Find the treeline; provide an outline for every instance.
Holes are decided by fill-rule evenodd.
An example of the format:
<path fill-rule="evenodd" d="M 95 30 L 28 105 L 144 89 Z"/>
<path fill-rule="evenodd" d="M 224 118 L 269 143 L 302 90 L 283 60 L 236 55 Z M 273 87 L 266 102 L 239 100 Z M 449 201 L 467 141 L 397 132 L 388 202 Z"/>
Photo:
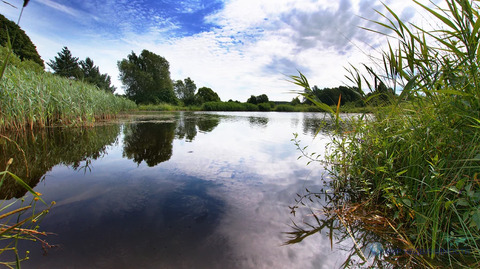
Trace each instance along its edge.
<path fill-rule="evenodd" d="M 115 87 L 111 85 L 111 77 L 106 74 L 100 74 L 99 67 L 95 65 L 92 59 L 88 57 L 84 60 L 79 60 L 79 58 L 73 56 L 71 52 L 67 47 L 63 47 L 56 57 L 47 64 L 54 72 L 54 74 L 64 77 L 82 81 L 94 85 L 103 90 L 110 93 L 114 93 L 116 89 Z"/>
<path fill-rule="evenodd" d="M 148 105 L 153 105 L 168 104 L 178 106 L 190 106 L 194 105 L 199 106 L 206 102 L 217 102 L 221 101 L 217 93 L 210 88 L 206 87 L 202 87 L 197 90 L 197 86 L 192 79 L 188 77 L 183 80 L 172 80 L 170 76 L 169 63 L 165 58 L 147 50 L 144 50 L 138 55 L 133 52 L 117 63 L 120 73 L 120 78 L 125 87 L 126 96 L 137 104 Z"/>

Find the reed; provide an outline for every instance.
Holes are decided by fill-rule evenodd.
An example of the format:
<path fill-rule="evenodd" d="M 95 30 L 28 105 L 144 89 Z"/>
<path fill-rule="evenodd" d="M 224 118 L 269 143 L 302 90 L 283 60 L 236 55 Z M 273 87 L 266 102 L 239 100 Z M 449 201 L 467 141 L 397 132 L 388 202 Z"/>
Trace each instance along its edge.
<path fill-rule="evenodd" d="M 365 66 L 365 73 L 352 66 L 349 77 L 361 94 L 372 89 L 372 81 L 384 83 L 401 93 L 387 101 L 392 105 L 371 117 L 362 117 L 348 120 L 348 131 L 340 128 L 331 144 L 324 160 L 333 178 L 330 186 L 333 191 L 340 194 L 347 193 L 344 203 L 363 208 L 358 212 L 375 212 L 390 230 L 383 239 L 402 248 L 426 250 L 422 255 L 412 255 L 405 266 L 438 267 L 449 267 L 478 268 L 480 264 L 480 180 L 480 81 L 478 77 L 480 53 L 480 26 L 478 1 L 445 0 L 446 10 L 438 7 L 432 9 L 414 0 L 437 28 L 432 30 L 404 23 L 394 11 L 385 6 L 388 14 L 381 14 L 387 22 L 375 22 L 390 31 L 389 45 L 375 68 Z M 296 81 L 304 75 L 292 77 Z M 447 251 L 439 255 L 439 250 Z"/>
<path fill-rule="evenodd" d="M 4 76 L 0 81 L 0 131 L 11 129 L 19 131 L 52 125 L 89 125 L 98 120 L 109 119 L 113 117 L 118 113 L 136 108 L 135 104 L 128 100 L 105 92 L 92 85 L 78 81 L 64 78 L 45 72 L 39 72 L 26 68 L 10 65 L 6 68 Z"/>

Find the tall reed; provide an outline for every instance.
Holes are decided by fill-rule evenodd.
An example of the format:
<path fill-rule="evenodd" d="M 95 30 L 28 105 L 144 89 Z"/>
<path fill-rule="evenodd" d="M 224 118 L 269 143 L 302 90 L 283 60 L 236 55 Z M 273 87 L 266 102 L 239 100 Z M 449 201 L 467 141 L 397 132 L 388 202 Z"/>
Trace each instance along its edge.
<path fill-rule="evenodd" d="M 23 130 L 27 128 L 41 127 L 58 124 L 63 125 L 80 125 L 91 124 L 100 119 L 107 119 L 122 111 L 126 111 L 136 108 L 135 104 L 128 100 L 105 92 L 92 85 L 77 81 L 64 78 L 45 72 L 37 72 L 30 69 L 11 65 L 6 68 L 4 76 L 0 83 L 0 131 L 7 129 Z"/>
<path fill-rule="evenodd" d="M 349 77 L 361 94 L 373 88 L 373 84 L 383 83 L 401 93 L 388 101 L 394 105 L 373 116 L 349 121 L 350 130 L 339 132 L 331 144 L 326 159 L 333 177 L 332 188 L 339 193 L 348 192 L 346 203 L 362 206 L 367 214 L 376 214 L 384 218 L 386 227 L 391 227 L 391 233 L 383 239 L 405 248 L 423 250 L 427 255 L 412 255 L 411 259 L 415 259 L 425 267 L 443 266 L 448 267 L 460 266 L 465 268 L 480 267 L 480 108 L 480 80 L 478 76 L 480 56 L 480 26 L 478 2 L 465 0 L 445 0 L 446 9 L 429 7 L 414 1 L 427 15 L 436 29 L 425 29 L 420 26 L 404 23 L 393 10 L 386 6 L 387 14 L 381 14 L 386 22 L 374 22 L 390 31 L 389 44 L 376 68 L 364 65 L 366 72 L 352 66 Z"/>

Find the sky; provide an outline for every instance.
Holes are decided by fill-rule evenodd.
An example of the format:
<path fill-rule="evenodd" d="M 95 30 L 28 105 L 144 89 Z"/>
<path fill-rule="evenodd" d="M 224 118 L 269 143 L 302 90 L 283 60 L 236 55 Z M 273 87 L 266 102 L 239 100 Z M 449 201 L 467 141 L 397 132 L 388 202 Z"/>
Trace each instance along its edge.
<path fill-rule="evenodd" d="M 360 27 L 380 28 L 366 19 L 377 20 L 383 19 L 374 10 L 385 11 L 381 1 L 373 0 L 220 0 L 101 0 L 31 0 L 23 12 L 20 25 L 36 46 L 41 57 L 47 64 L 65 46 L 80 60 L 90 57 L 103 73 L 108 73 L 119 94 L 124 93 L 117 66 L 117 62 L 127 57 L 132 51 L 139 55 L 144 48 L 163 57 L 170 63 L 171 79 L 182 80 L 189 77 L 200 87 L 210 87 L 225 101 L 231 99 L 244 102 L 252 95 L 268 94 L 270 100 L 288 101 L 297 96 L 294 92 L 303 90 L 288 81 L 288 76 L 297 75 L 299 71 L 306 75 L 311 85 L 316 85 L 320 88 L 348 85 L 346 68 L 350 65 L 358 66 L 362 63 L 371 64 L 386 44 L 385 36 L 366 31 Z M 410 0 L 384 0 L 386 4 L 394 10 L 404 21 L 421 21 L 421 9 Z M 13 21 L 17 21 L 23 1 L 15 0 L 0 1 L 0 13 Z"/>

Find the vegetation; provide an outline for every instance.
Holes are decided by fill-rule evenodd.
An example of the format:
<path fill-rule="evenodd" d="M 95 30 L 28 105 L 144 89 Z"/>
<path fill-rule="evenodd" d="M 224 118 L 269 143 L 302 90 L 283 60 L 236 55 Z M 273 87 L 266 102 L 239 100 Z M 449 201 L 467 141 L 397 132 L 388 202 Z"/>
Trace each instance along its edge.
<path fill-rule="evenodd" d="M 480 83 L 478 79 L 480 32 L 479 7 L 477 2 L 464 0 L 446 0 L 447 9 L 432 9 L 415 1 L 435 21 L 428 25 L 439 26 L 436 30 L 425 29 L 417 25 L 408 25 L 399 19 L 396 13 L 387 7 L 388 14 L 382 15 L 389 23 L 377 23 L 395 34 L 379 65 L 384 68 L 381 73 L 366 65 L 366 75 L 362 75 L 357 67 L 350 70 L 351 80 L 357 84 L 358 93 L 366 100 L 364 89 L 373 88 L 371 81 L 378 85 L 391 85 L 393 89 L 403 90 L 398 98 L 389 97 L 387 101 L 393 105 L 370 118 L 366 116 L 346 121 L 346 125 L 340 128 L 339 107 L 331 112 L 339 128 L 327 154 L 323 160 L 333 177 L 328 193 L 335 193 L 335 207 L 330 209 L 347 231 L 361 220 L 363 228 L 374 232 L 386 242 L 384 246 L 394 246 L 400 249 L 421 250 L 414 252 L 388 253 L 383 251 L 377 254 L 378 259 L 385 259 L 406 267 L 451 267 L 480 268 L 480 185 L 478 178 L 480 171 Z M 298 241 L 323 228 L 310 226 L 296 227 L 292 233 L 293 241 Z M 355 246 L 355 252 L 365 265 L 367 259 L 363 249 L 349 231 Z M 306 77 L 301 75 L 292 77 L 295 83 L 310 90 Z M 321 198 L 324 192 L 312 193 L 308 193 L 300 198 L 299 204 L 314 198 Z M 313 161 L 315 155 L 305 154 Z M 350 258 L 344 266 L 350 266 Z M 322 222 L 314 215 L 318 224 Z M 291 210 L 296 211 L 297 204 Z"/>
<path fill-rule="evenodd" d="M 99 67 L 95 66 L 93 60 L 88 57 L 83 61 L 79 61 L 78 57 L 73 57 L 71 51 L 66 47 L 64 47 L 53 60 L 51 60 L 48 64 L 53 70 L 55 74 L 68 78 L 72 78 L 86 82 L 96 86 L 112 94 L 115 90 L 115 87 L 111 85 L 111 79 L 109 75 L 100 73 Z"/>
<path fill-rule="evenodd" d="M 174 88 L 178 99 L 182 101 L 184 105 L 189 106 L 187 105 L 191 105 L 195 103 L 195 92 L 197 89 L 197 87 L 193 81 L 189 77 L 184 80 L 185 81 L 179 80 L 177 80 L 174 84 Z"/>
<path fill-rule="evenodd" d="M 0 121 L 0 130 L 10 129 L 21 130 L 28 128 L 41 127 L 58 124 L 65 125 L 76 125 L 91 124 L 97 120 L 110 118 L 119 112 L 135 108 L 135 104 L 125 99 L 103 91 L 92 85 L 58 76 L 45 72 L 37 72 L 11 65 L 7 67 L 4 76 L 0 81 Z"/>
<path fill-rule="evenodd" d="M 6 47 L 8 42 L 16 44 L 12 49 L 14 53 L 23 61 L 29 60 L 34 62 L 44 68 L 44 62 L 41 58 L 37 51 L 35 46 L 30 39 L 22 29 L 14 22 L 7 19 L 7 18 L 0 14 L 0 46 Z"/>
<path fill-rule="evenodd" d="M 252 104 L 248 103 L 226 102 L 207 102 L 203 104 L 201 109 L 204 111 L 258 111 L 259 109 L 257 105 Z"/>
<path fill-rule="evenodd" d="M 211 88 L 205 87 L 201 87 L 195 95 L 195 99 L 197 104 L 202 104 L 206 102 L 220 102 L 221 100 L 217 93 L 212 90 Z"/>
<path fill-rule="evenodd" d="M 127 56 L 127 59 L 124 59 L 118 62 L 118 66 L 120 73 L 120 79 L 126 87 L 126 96 L 138 104 L 157 104 L 162 103 L 177 104 L 177 98 L 175 95 L 172 81 L 170 77 L 169 64 L 166 59 L 158 55 L 147 50 L 143 50 L 138 56 L 133 52 Z"/>

